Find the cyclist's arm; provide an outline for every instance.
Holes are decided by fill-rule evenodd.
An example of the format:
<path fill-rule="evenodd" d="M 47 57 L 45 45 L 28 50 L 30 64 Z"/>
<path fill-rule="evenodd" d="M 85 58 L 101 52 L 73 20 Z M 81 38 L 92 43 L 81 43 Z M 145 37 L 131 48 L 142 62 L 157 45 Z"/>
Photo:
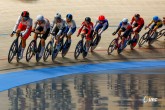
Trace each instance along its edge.
<path fill-rule="evenodd" d="M 19 16 L 13 29 L 13 32 L 17 32 L 16 31 L 21 20 L 21 16 Z"/>
<path fill-rule="evenodd" d="M 106 21 L 103 25 L 102 29 L 100 30 L 99 34 L 103 34 L 102 33 L 105 29 L 108 24 Z"/>
<path fill-rule="evenodd" d="M 114 34 L 119 33 L 117 32 L 121 29 L 122 23 L 120 23 L 117 29 L 114 33 Z"/>
<path fill-rule="evenodd" d="M 27 33 L 32 26 L 33 21 L 31 20 L 33 19 L 30 19 L 27 25 L 27 27 L 26 29 L 22 34 L 23 37 L 26 33 L 27 35 Z"/>
<path fill-rule="evenodd" d="M 133 16 L 130 24 L 132 25 L 135 20 L 135 18 Z"/>
<path fill-rule="evenodd" d="M 148 27 L 155 21 L 152 20 L 148 25 L 147 27 Z"/>
<path fill-rule="evenodd" d="M 78 34 L 79 36 L 84 26 L 83 23 L 82 25 L 78 31 Z"/>
<path fill-rule="evenodd" d="M 68 32 L 69 33 L 71 33 L 72 29 L 75 28 L 76 28 L 76 24 L 74 20 L 72 20 L 72 24 Z"/>

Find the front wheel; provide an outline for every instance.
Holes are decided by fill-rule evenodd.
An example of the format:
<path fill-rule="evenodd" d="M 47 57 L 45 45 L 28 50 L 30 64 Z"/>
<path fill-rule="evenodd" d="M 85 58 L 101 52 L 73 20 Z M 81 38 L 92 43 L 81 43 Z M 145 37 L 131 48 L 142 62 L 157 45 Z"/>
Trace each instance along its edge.
<path fill-rule="evenodd" d="M 52 60 L 54 63 L 56 56 L 57 58 L 58 53 L 58 50 L 56 49 L 55 48 L 52 54 Z"/>
<path fill-rule="evenodd" d="M 17 50 L 17 48 L 16 41 L 14 40 L 10 48 L 8 55 L 8 61 L 10 64 L 16 54 Z"/>
<path fill-rule="evenodd" d="M 36 56 L 36 61 L 39 62 L 42 57 L 41 55 L 40 57 L 41 47 L 41 40 L 38 45 Z"/>
<path fill-rule="evenodd" d="M 34 54 L 35 54 L 35 45 L 36 41 L 34 40 L 32 40 L 29 45 L 26 52 L 26 61 L 29 62 Z"/>
<path fill-rule="evenodd" d="M 82 42 L 83 44 L 82 40 L 80 40 L 77 45 L 75 49 L 74 56 L 75 59 L 77 59 L 80 54 L 81 53 L 82 53 L 83 46 L 82 48 L 83 45 Z"/>
<path fill-rule="evenodd" d="M 138 45 L 139 43 L 139 47 L 141 47 L 146 41 L 147 43 L 148 33 L 147 33 L 143 34 L 143 35 L 140 39 Z"/>
<path fill-rule="evenodd" d="M 22 41 L 21 41 L 18 48 L 17 54 L 17 58 L 16 59 L 18 63 L 20 61 L 20 57 L 19 59 L 21 53 L 22 45 Z"/>
<path fill-rule="evenodd" d="M 117 47 L 116 42 L 117 39 L 113 39 L 109 46 L 107 52 L 109 56 Z"/>

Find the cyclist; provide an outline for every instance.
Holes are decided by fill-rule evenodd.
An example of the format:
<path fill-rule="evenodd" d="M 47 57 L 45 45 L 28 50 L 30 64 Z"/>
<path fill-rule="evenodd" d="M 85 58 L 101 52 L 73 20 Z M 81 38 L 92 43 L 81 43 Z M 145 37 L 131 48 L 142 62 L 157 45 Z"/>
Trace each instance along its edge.
<path fill-rule="evenodd" d="M 92 38 L 92 33 L 93 35 L 92 31 L 93 33 L 93 23 L 91 22 L 91 18 L 90 17 L 86 17 L 84 22 L 82 24 L 79 30 L 78 31 L 77 38 L 80 34 L 81 32 L 82 30 L 82 32 L 86 37 L 86 48 L 85 53 L 87 56 L 87 54 L 89 50 Z"/>
<path fill-rule="evenodd" d="M 9 36 L 13 37 L 13 36 L 16 31 L 16 35 L 18 38 L 19 34 L 21 36 L 22 46 L 21 52 L 19 56 L 19 59 L 22 59 L 23 57 L 24 50 L 26 46 L 26 40 L 29 36 L 31 32 L 32 28 L 32 23 L 33 25 L 32 21 L 33 22 L 29 15 L 29 12 L 27 11 L 23 11 L 21 14 L 21 16 L 19 16 L 15 26 L 11 35 Z"/>
<path fill-rule="evenodd" d="M 156 32 L 159 27 L 160 29 L 163 25 L 163 24 L 162 20 L 157 16 L 154 16 L 152 21 L 148 24 L 149 25 L 144 28 L 146 29 L 153 23 L 155 23 L 151 26 L 152 32 L 150 33 L 151 35 L 153 31 L 154 33 L 155 31 L 154 39 L 156 35 L 157 37 L 158 32 Z"/>
<path fill-rule="evenodd" d="M 69 46 L 68 44 L 69 47 L 71 43 L 71 36 L 76 30 L 76 24 L 74 20 L 73 21 L 73 17 L 72 14 L 67 14 L 66 17 L 66 28 L 64 33 L 65 33 L 68 39 Z"/>
<path fill-rule="evenodd" d="M 120 23 L 116 31 L 114 32 L 113 33 L 114 36 L 117 32 L 118 34 L 118 38 L 116 39 L 119 39 L 120 36 L 122 40 L 122 44 L 123 44 L 126 45 L 124 43 L 127 38 L 131 33 L 132 31 L 132 27 L 130 23 L 128 23 L 128 19 L 127 18 L 123 18 L 123 19 Z M 122 36 L 121 33 L 121 32 L 124 32 Z M 118 46 L 118 40 L 117 41 L 117 48 Z M 122 45 L 122 46 L 123 46 L 124 45 Z"/>
<path fill-rule="evenodd" d="M 135 39 L 136 41 L 134 42 L 137 42 L 138 37 L 137 39 L 138 35 L 137 37 L 138 34 L 142 29 L 144 25 L 144 20 L 141 16 L 140 18 L 140 14 L 135 14 L 132 18 L 131 23 L 130 24 L 134 26 L 132 26 L 134 30 L 133 32 L 135 35 Z"/>
<path fill-rule="evenodd" d="M 98 19 L 95 24 L 94 27 L 94 33 L 98 33 L 98 34 L 100 37 L 103 32 L 104 31 L 108 28 L 109 24 L 107 18 L 106 20 L 104 15 L 100 15 L 98 18 Z"/>
<path fill-rule="evenodd" d="M 66 29 L 66 25 L 65 21 L 61 18 L 61 14 L 57 13 L 56 12 L 53 22 L 52 27 L 53 27 L 51 31 L 51 32 L 53 35 L 51 39 L 53 41 L 55 40 L 53 40 L 55 36 L 56 41 L 56 46 L 57 44 L 56 49 L 59 50 L 60 48 L 59 41 L 61 36 L 65 34 L 64 33 Z"/>
<path fill-rule="evenodd" d="M 37 39 L 38 34 L 42 34 L 41 43 L 41 51 L 39 55 L 39 57 L 43 57 L 42 56 L 44 52 L 45 46 L 45 41 L 49 35 L 50 29 L 50 24 L 48 19 L 44 18 L 44 16 L 42 15 L 38 15 L 37 17 L 37 21 L 36 21 L 33 29 L 31 30 L 34 31 L 35 31 L 34 38 L 34 40 L 38 40 Z"/>

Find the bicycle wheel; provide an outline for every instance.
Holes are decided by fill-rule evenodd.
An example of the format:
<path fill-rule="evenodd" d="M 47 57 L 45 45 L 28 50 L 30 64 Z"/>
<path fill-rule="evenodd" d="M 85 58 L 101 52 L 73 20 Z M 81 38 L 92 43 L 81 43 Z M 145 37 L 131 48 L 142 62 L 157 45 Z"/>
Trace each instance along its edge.
<path fill-rule="evenodd" d="M 62 57 L 66 57 L 65 56 L 69 50 L 71 45 L 71 43 L 68 43 L 68 40 L 66 40 L 62 50 Z"/>
<path fill-rule="evenodd" d="M 163 30 L 159 31 L 158 36 L 157 35 L 156 39 L 162 38 L 160 37 L 165 36 L 165 29 L 161 29 Z"/>
<path fill-rule="evenodd" d="M 19 55 L 20 57 L 22 46 L 22 41 L 21 41 L 18 48 L 16 60 L 17 60 L 18 63 L 20 60 Z"/>
<path fill-rule="evenodd" d="M 32 40 L 29 45 L 26 52 L 26 60 L 28 63 L 31 59 L 34 54 L 35 56 L 35 47 L 36 43 L 35 45 L 36 41 L 34 40 Z"/>
<path fill-rule="evenodd" d="M 83 44 L 82 40 L 80 40 L 77 45 L 75 49 L 74 56 L 74 57 L 76 60 L 82 51 L 82 47 L 83 49 L 82 44 L 83 46 L 82 42 Z"/>
<path fill-rule="evenodd" d="M 151 34 L 153 35 L 149 35 L 152 37 L 149 37 L 148 41 L 148 45 L 154 44 L 153 43 L 156 39 L 156 38 L 158 34 L 159 33 L 155 33 L 155 32 Z M 154 35 L 156 34 L 157 34 L 157 35 Z"/>
<path fill-rule="evenodd" d="M 139 39 L 139 34 L 136 39 L 134 35 L 133 39 L 131 41 L 130 46 L 131 50 L 133 50 L 135 46 L 136 46 Z"/>
<path fill-rule="evenodd" d="M 122 42 L 121 41 L 117 50 L 118 55 L 119 54 L 123 51 L 123 47 L 120 46 L 122 46 Z"/>
<path fill-rule="evenodd" d="M 109 46 L 107 52 L 109 56 L 115 49 L 117 47 L 116 42 L 117 39 L 113 39 Z"/>
<path fill-rule="evenodd" d="M 9 50 L 8 57 L 8 61 L 10 64 L 16 54 L 17 50 L 16 40 L 14 40 Z"/>
<path fill-rule="evenodd" d="M 52 54 L 52 60 L 54 63 L 56 56 L 57 58 L 58 53 L 58 50 L 56 49 L 55 48 Z"/>
<path fill-rule="evenodd" d="M 53 43 L 50 41 L 49 41 L 45 49 L 43 57 L 43 60 L 46 61 L 48 57 L 52 54 L 52 49 L 53 51 L 52 47 L 53 49 Z"/>
<path fill-rule="evenodd" d="M 94 40 L 92 44 L 93 44 L 91 47 L 91 51 L 92 51 L 96 48 L 99 43 L 101 39 L 101 36 L 97 36 Z"/>
<path fill-rule="evenodd" d="M 147 33 L 143 34 L 143 35 L 140 39 L 138 43 L 140 48 L 145 42 L 146 42 L 148 37 L 148 33 Z"/>
<path fill-rule="evenodd" d="M 41 51 L 41 40 L 38 45 L 36 56 L 36 61 L 39 62 L 42 56 L 39 56 L 39 55 Z"/>

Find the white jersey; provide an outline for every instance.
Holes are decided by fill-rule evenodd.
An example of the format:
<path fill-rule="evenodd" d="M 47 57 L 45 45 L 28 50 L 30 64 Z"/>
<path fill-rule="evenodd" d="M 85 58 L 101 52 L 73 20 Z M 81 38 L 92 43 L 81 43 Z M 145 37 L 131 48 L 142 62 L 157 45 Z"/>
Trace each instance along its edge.
<path fill-rule="evenodd" d="M 53 28 L 51 31 L 52 34 L 57 26 L 58 30 L 59 28 L 59 33 L 58 31 L 57 36 L 61 35 L 63 30 L 66 26 L 66 24 L 65 20 L 61 19 L 61 22 L 60 23 L 58 22 L 54 19 L 52 26 Z"/>
<path fill-rule="evenodd" d="M 74 20 L 72 20 L 72 21 L 68 23 L 66 21 L 66 26 L 69 28 L 73 28 L 71 29 L 76 28 L 76 24 Z"/>
<path fill-rule="evenodd" d="M 26 21 L 22 21 L 22 16 L 19 16 L 15 26 L 14 27 L 13 31 L 16 32 L 17 29 L 19 24 L 21 23 L 23 23 L 21 24 L 26 26 L 26 30 L 22 33 L 23 36 L 27 33 L 32 26 L 33 22 L 34 21 L 30 18 Z"/>
<path fill-rule="evenodd" d="M 44 22 L 43 23 L 39 25 L 37 20 L 35 23 L 34 29 L 36 29 L 37 25 L 43 27 L 43 31 L 47 32 L 45 31 L 50 28 L 50 23 L 48 19 L 44 18 Z"/>

